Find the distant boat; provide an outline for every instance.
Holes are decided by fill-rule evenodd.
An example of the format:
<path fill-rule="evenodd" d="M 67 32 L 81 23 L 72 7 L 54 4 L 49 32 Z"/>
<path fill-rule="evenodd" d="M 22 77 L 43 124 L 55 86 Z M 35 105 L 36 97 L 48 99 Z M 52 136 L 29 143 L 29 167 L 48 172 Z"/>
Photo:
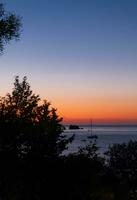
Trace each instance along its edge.
<path fill-rule="evenodd" d="M 91 134 L 92 136 L 92 130 L 93 122 L 91 118 L 90 123 L 90 129 L 88 130 Z"/>
<path fill-rule="evenodd" d="M 92 132 L 93 122 L 91 118 L 90 122 L 91 122 L 90 126 L 91 124 L 91 135 L 92 137 Z"/>
<path fill-rule="evenodd" d="M 90 133 L 90 136 L 87 137 L 90 139 L 94 139 L 92 138 L 96 139 L 99 138 L 95 135 L 93 135 L 93 120 L 91 118 L 90 123 L 90 131 L 89 129 Z"/>

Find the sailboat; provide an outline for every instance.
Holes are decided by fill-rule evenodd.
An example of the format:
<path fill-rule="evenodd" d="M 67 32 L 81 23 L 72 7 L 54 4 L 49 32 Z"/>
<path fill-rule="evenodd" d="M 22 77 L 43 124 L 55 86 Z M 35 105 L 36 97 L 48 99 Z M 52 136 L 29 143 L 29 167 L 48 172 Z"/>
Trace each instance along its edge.
<path fill-rule="evenodd" d="M 92 126 L 93 122 L 91 118 L 90 120 L 90 125 L 88 131 L 89 132 L 91 133 L 92 136 Z"/>
<path fill-rule="evenodd" d="M 91 130 L 90 128 L 91 135 L 92 137 L 92 123 L 93 123 L 91 118 L 90 122 L 90 126 Z"/>
<path fill-rule="evenodd" d="M 93 135 L 93 121 L 94 120 L 90 119 L 90 136 L 88 136 L 89 139 L 93 139 L 91 138 L 97 139 L 97 136 L 95 135 Z"/>

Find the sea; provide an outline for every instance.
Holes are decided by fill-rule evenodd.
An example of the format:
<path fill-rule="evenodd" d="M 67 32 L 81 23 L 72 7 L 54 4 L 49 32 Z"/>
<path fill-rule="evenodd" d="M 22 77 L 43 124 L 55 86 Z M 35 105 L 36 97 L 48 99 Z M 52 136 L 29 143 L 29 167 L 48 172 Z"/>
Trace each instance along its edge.
<path fill-rule="evenodd" d="M 73 142 L 68 145 L 68 149 L 63 152 L 63 154 L 66 154 L 75 153 L 78 151 L 79 147 L 83 147 L 87 145 L 89 143 L 89 139 L 88 137 L 92 135 L 96 135 L 97 137 L 96 143 L 98 148 L 99 148 L 98 153 L 103 155 L 108 149 L 108 147 L 113 145 L 114 144 L 128 143 L 130 140 L 135 141 L 137 141 L 137 125 L 96 125 L 91 127 L 90 125 L 84 126 L 79 126 L 80 129 L 70 130 L 68 125 L 65 128 L 64 135 L 66 135 L 68 137 L 75 135 Z"/>

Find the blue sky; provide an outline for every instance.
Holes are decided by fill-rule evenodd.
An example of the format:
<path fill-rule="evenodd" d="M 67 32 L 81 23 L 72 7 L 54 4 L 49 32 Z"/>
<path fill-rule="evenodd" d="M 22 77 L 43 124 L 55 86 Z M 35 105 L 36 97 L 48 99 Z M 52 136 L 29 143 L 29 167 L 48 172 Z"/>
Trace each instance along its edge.
<path fill-rule="evenodd" d="M 7 45 L 4 52 L 0 59 L 0 72 L 1 76 L 0 83 L 2 87 L 0 92 L 2 95 L 9 90 L 11 90 L 13 81 L 15 75 L 28 76 L 29 81 L 36 92 L 50 100 L 62 110 L 62 104 L 68 106 L 69 102 L 73 99 L 77 99 L 82 98 L 83 105 L 89 98 L 89 102 L 93 99 L 100 99 L 100 102 L 105 100 L 115 99 L 119 100 L 123 98 L 128 102 L 135 102 L 137 99 L 137 15 L 137 1 L 133 0 L 128 1 L 124 0 L 34 0 L 3 0 L 6 9 L 10 11 L 14 11 L 22 17 L 23 26 L 20 41 L 15 43 L 14 41 Z M 63 109 L 63 115 L 68 115 Z M 127 102 L 127 107 L 129 106 Z"/>

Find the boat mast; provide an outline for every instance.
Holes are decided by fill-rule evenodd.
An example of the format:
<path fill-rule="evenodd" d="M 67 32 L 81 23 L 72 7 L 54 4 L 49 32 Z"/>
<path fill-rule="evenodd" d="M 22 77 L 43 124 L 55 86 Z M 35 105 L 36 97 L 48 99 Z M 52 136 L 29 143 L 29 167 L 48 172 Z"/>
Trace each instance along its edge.
<path fill-rule="evenodd" d="M 93 122 L 91 118 L 90 122 L 91 128 L 91 136 L 92 134 L 92 130 Z"/>

